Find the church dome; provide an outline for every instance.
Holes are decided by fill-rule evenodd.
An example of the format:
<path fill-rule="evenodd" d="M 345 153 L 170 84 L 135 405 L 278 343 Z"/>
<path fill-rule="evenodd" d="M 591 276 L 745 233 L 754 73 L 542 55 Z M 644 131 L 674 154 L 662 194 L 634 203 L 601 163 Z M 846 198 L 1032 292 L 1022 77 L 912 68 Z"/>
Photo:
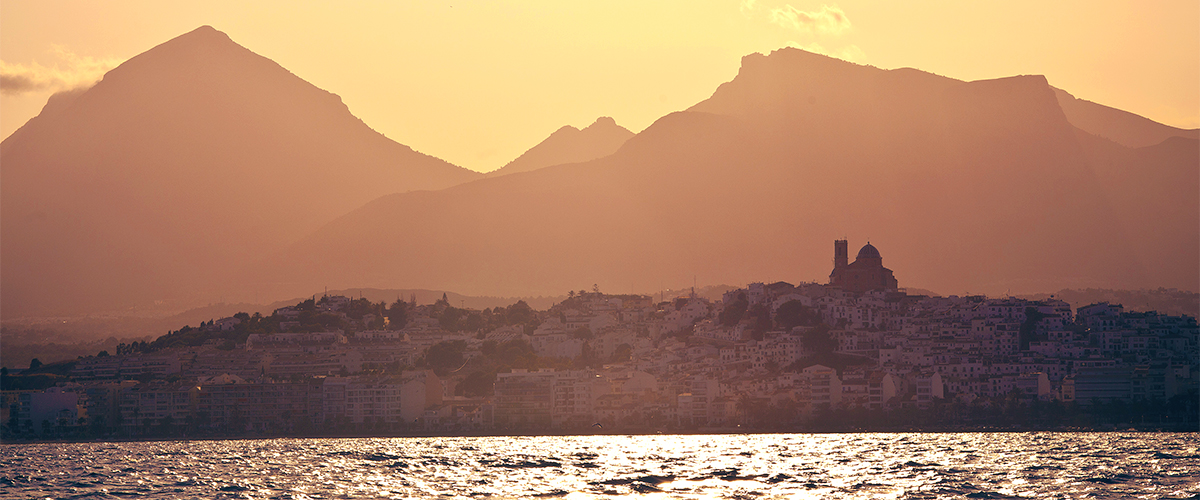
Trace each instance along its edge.
<path fill-rule="evenodd" d="M 881 259 L 881 256 L 877 249 L 872 245 L 868 243 L 860 249 L 857 255 L 856 260 L 861 259 Z"/>

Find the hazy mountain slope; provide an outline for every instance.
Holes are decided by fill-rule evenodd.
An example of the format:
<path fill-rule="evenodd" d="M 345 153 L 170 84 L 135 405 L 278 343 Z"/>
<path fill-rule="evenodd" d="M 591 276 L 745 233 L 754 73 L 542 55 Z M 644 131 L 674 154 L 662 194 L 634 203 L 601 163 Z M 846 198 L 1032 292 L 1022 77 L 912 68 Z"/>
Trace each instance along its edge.
<path fill-rule="evenodd" d="M 184 296 L 202 298 L 211 291 L 229 287 L 244 265 L 378 196 L 416 189 L 437 189 L 479 178 L 479 174 L 414 151 L 380 135 L 353 116 L 337 96 L 306 83 L 277 64 L 234 43 L 225 34 L 206 26 L 164 43 L 119 65 L 88 91 L 52 97 L 43 111 L 0 145 L 0 175 L 3 315 L 9 317 L 40 312 L 92 311 Z"/>
<path fill-rule="evenodd" d="M 1146 268 L 1148 274 L 1162 276 L 1158 282 L 1149 281 L 1138 285 L 1145 288 L 1165 287 L 1196 291 L 1200 272 L 1200 237 L 1197 233 L 1200 221 L 1200 141 L 1179 137 L 1168 138 L 1156 145 L 1133 149 L 1123 147 L 1106 139 L 1079 130 L 1079 140 L 1095 171 L 1097 181 L 1106 199 L 1114 208 L 1113 217 L 1097 227 L 1098 231 L 1122 235 L 1128 242 L 1140 264 Z"/>
<path fill-rule="evenodd" d="M 1054 88 L 1059 103 L 1070 122 L 1077 127 L 1091 134 L 1106 138 L 1124 146 L 1134 148 L 1156 145 L 1171 137 L 1178 137 L 1194 139 L 1200 139 L 1200 129 L 1182 129 L 1158 123 L 1138 115 L 1085 100 L 1076 98 L 1066 91 Z"/>
<path fill-rule="evenodd" d="M 635 134 L 620 126 L 611 117 L 600 117 L 592 124 L 581 130 L 571 126 L 562 127 L 538 144 L 501 168 L 488 173 L 489 177 L 534 170 L 555 165 L 588 161 L 610 155 Z"/>
<path fill-rule="evenodd" d="M 1130 240 L 1140 223 L 1196 241 L 1199 224 L 1189 217 L 1161 219 L 1147 212 L 1117 212 L 1197 169 L 1197 159 L 1186 155 L 1134 153 L 1123 147 L 1104 153 L 1082 143 L 1043 76 L 1026 76 L 966 83 L 910 69 L 884 71 L 787 48 L 768 55 L 747 56 L 737 77 L 691 109 L 663 117 L 610 156 L 593 161 L 473 182 L 441 191 L 388 195 L 336 220 L 274 260 L 268 279 L 308 278 L 328 285 L 441 287 L 476 294 L 530 294 L 559 292 L 593 284 L 618 292 L 700 283 L 742 283 L 753 280 L 827 280 L 833 239 L 848 236 L 857 246 L 871 238 L 901 283 L 950 293 L 1028 291 L 1087 286 L 1197 286 L 1195 250 Z M 1117 162 L 1125 186 L 1100 177 L 1093 165 L 1114 155 L 1134 155 L 1164 175 L 1139 176 Z M 1182 197 L 1180 211 L 1200 212 L 1194 198 Z"/>

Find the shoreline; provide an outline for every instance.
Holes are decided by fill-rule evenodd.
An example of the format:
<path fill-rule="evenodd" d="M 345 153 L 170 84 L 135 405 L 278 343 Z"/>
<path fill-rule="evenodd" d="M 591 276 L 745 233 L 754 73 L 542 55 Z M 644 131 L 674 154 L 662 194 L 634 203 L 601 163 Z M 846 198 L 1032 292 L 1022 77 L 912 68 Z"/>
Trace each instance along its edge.
<path fill-rule="evenodd" d="M 421 432 L 405 433 L 401 432 L 379 433 L 324 433 L 277 435 L 252 434 L 211 436 L 106 437 L 86 439 L 61 439 L 1 440 L 0 445 L 115 443 L 167 442 L 184 441 L 221 441 L 291 439 L 332 439 L 453 438 L 519 437 L 656 436 L 731 435 L 818 434 L 965 434 L 1049 433 L 1200 433 L 1200 428 L 1190 424 L 1187 429 L 1159 425 L 1152 426 L 1113 428 L 1106 426 L 1087 427 L 1079 426 L 1040 427 L 1006 426 L 973 426 L 957 428 L 932 428 L 924 429 L 902 428 L 852 429 L 809 429 L 744 431 L 734 428 L 704 428 L 692 430 L 649 431 L 619 430 L 608 432 L 583 433 L 576 431 L 550 432 L 511 432 L 443 433 Z"/>

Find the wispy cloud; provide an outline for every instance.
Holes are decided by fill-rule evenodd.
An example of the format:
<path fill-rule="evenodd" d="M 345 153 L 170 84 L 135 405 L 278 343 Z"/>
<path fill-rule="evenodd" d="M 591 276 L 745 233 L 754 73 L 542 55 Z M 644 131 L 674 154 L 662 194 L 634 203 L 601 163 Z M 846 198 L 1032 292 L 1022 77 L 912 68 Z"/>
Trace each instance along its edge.
<path fill-rule="evenodd" d="M 758 5 L 757 0 L 741 0 L 739 7 L 740 12 L 744 15 L 748 17 L 752 15 L 754 11 L 758 9 Z"/>
<path fill-rule="evenodd" d="M 854 62 L 861 62 L 866 59 L 864 51 L 856 45 L 834 42 L 843 34 L 851 29 L 852 25 L 846 13 L 836 5 L 822 5 L 821 9 L 813 11 L 805 11 L 788 4 L 777 7 L 780 3 L 769 0 L 739 0 L 739 11 L 749 19 L 757 19 L 761 22 L 768 22 L 793 32 L 787 38 L 795 36 L 802 40 L 807 39 L 807 44 L 791 40 L 786 43 L 789 46 Z M 827 48 L 830 43 L 836 48 Z"/>
<path fill-rule="evenodd" d="M 0 93 L 7 95 L 15 95 L 29 92 L 58 91 L 90 86 L 100 79 L 106 72 L 122 62 L 116 59 L 104 59 L 78 55 L 60 46 L 53 46 L 51 50 L 55 62 L 50 65 L 43 65 L 34 60 L 29 64 L 11 63 L 0 60 Z"/>
<path fill-rule="evenodd" d="M 840 8 L 833 6 L 823 5 L 819 11 L 811 12 L 801 10 L 789 5 L 784 5 L 783 7 L 770 9 L 769 17 L 772 22 L 781 26 L 808 33 L 833 34 L 839 34 L 851 27 L 850 20 Z"/>

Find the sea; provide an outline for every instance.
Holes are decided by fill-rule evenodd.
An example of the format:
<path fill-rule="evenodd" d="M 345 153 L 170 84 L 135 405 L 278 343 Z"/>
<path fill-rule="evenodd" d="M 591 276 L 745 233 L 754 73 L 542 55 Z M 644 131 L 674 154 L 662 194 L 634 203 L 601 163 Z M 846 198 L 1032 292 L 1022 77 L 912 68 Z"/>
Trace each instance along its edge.
<path fill-rule="evenodd" d="M 840 499 L 895 498 L 918 499 L 969 498 L 1200 498 L 1200 433 L 912 433 L 684 435 L 605 435 L 538 437 L 351 438 L 0 444 L 0 498 L 247 498 L 260 499 L 425 498 L 591 498 Z"/>

